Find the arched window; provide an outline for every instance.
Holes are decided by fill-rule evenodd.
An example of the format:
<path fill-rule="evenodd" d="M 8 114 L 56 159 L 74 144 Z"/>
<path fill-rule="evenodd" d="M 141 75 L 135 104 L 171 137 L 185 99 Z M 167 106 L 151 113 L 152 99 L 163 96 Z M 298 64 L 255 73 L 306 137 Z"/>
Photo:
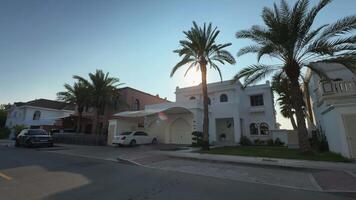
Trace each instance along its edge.
<path fill-rule="evenodd" d="M 260 124 L 260 134 L 263 135 L 268 135 L 269 133 L 269 127 L 267 123 L 264 122 Z"/>
<path fill-rule="evenodd" d="M 225 94 L 221 94 L 220 97 L 220 102 L 228 102 L 228 96 Z"/>
<path fill-rule="evenodd" d="M 258 135 L 258 127 L 256 123 L 251 123 L 250 126 L 250 135 Z"/>
<path fill-rule="evenodd" d="M 33 120 L 39 120 L 41 115 L 41 112 L 39 111 L 35 111 L 34 115 L 33 116 Z"/>
<path fill-rule="evenodd" d="M 134 106 L 133 105 L 134 109 L 135 110 L 140 110 L 140 101 L 137 99 L 135 99 Z"/>
<path fill-rule="evenodd" d="M 211 100 L 212 99 L 208 98 L 208 105 L 211 105 Z"/>
<path fill-rule="evenodd" d="M 197 99 L 193 96 L 192 96 L 188 99 L 190 100 L 194 100 Z"/>

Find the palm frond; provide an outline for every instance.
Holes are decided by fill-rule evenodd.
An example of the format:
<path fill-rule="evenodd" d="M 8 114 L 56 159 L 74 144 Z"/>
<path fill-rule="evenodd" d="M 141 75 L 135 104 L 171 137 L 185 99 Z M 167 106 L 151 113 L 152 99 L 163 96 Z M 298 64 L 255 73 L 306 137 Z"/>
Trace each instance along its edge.
<path fill-rule="evenodd" d="M 279 66 L 275 66 L 259 64 L 254 64 L 256 65 L 251 65 L 243 69 L 237 74 L 233 78 L 235 82 L 236 82 L 242 78 L 244 78 L 244 82 L 243 86 L 245 87 L 249 85 L 253 84 L 265 78 L 269 75 L 279 70 L 281 70 L 281 67 Z"/>
<path fill-rule="evenodd" d="M 353 30 L 356 29 L 356 15 L 352 15 L 339 20 L 333 24 L 330 25 L 321 33 L 320 38 L 325 40 L 326 39 L 339 35 L 343 34 L 348 33 Z"/>

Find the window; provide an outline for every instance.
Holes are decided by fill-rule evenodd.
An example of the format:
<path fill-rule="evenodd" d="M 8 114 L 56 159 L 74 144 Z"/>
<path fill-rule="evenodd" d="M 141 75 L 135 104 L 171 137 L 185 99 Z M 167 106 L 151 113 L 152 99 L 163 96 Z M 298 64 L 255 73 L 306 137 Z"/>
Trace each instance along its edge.
<path fill-rule="evenodd" d="M 250 96 L 250 102 L 251 106 L 262 106 L 264 105 L 263 96 L 261 93 L 260 95 L 256 95 Z"/>
<path fill-rule="evenodd" d="M 192 96 L 188 99 L 190 100 L 194 100 L 197 99 L 193 96 Z"/>
<path fill-rule="evenodd" d="M 228 98 L 226 94 L 221 94 L 220 97 L 220 102 L 228 102 Z"/>
<path fill-rule="evenodd" d="M 269 133 L 269 128 L 268 124 L 263 122 L 263 123 L 260 124 L 260 134 L 263 135 L 268 135 Z"/>
<path fill-rule="evenodd" d="M 41 115 L 41 112 L 39 111 L 35 111 L 34 115 L 33 116 L 33 120 L 39 120 Z"/>
<path fill-rule="evenodd" d="M 258 135 L 258 128 L 257 124 L 253 123 L 251 123 L 250 126 L 250 135 Z"/>
<path fill-rule="evenodd" d="M 211 105 L 211 100 L 212 99 L 208 98 L 208 105 Z"/>
<path fill-rule="evenodd" d="M 27 134 L 25 135 L 49 135 L 43 130 L 38 130 L 40 129 L 36 130 L 28 130 Z"/>
<path fill-rule="evenodd" d="M 143 132 L 137 132 L 133 134 L 136 136 L 147 136 L 147 133 Z"/>
<path fill-rule="evenodd" d="M 140 110 L 140 101 L 137 99 L 135 99 L 134 103 L 133 110 Z"/>

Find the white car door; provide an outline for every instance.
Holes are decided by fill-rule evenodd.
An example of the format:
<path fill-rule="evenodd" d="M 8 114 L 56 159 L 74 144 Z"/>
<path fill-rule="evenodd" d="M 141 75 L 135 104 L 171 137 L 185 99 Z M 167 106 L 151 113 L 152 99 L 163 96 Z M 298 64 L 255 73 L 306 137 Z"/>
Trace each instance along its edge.
<path fill-rule="evenodd" d="M 136 144 L 142 144 L 143 143 L 142 139 L 141 132 L 136 132 L 133 134 L 135 141 L 136 139 Z"/>
<path fill-rule="evenodd" d="M 142 137 L 144 141 L 145 144 L 148 144 L 152 142 L 151 139 L 150 135 L 149 137 L 147 133 L 143 132 L 142 133 Z"/>

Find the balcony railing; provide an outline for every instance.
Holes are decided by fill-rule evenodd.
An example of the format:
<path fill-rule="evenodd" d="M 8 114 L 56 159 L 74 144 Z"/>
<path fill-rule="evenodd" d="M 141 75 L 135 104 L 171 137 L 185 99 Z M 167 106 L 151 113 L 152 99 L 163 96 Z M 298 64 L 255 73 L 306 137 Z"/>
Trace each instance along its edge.
<path fill-rule="evenodd" d="M 356 80 L 347 80 L 345 81 L 331 81 L 321 82 L 320 85 L 319 89 L 320 95 L 321 97 L 334 96 L 341 96 L 356 95 Z"/>

